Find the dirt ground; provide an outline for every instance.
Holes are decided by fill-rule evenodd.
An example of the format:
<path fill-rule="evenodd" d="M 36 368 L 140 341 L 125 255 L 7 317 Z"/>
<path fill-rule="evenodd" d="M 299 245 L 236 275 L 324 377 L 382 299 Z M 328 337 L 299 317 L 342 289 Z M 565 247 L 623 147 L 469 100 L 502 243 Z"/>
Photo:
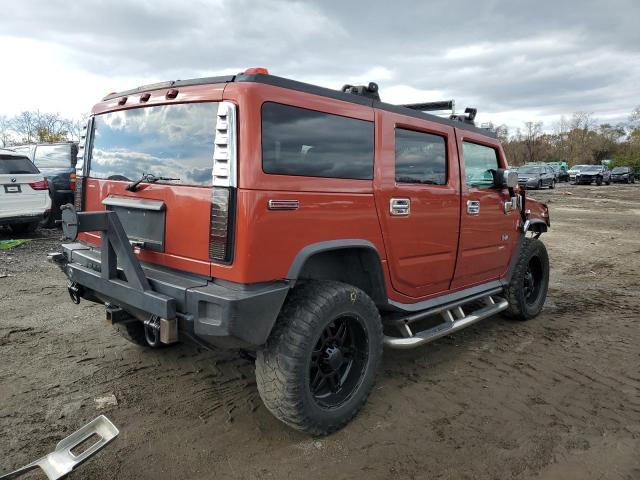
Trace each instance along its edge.
<path fill-rule="evenodd" d="M 552 272 L 549 296 L 542 316 L 525 323 L 514 323 L 497 316 L 419 349 L 401 352 L 387 350 L 375 389 L 362 413 L 344 430 L 325 438 L 312 438 L 287 428 L 268 413 L 258 398 L 252 363 L 233 352 L 211 352 L 186 344 L 162 350 L 140 349 L 125 341 L 105 324 L 103 307 L 84 302 L 75 307 L 68 298 L 63 274 L 45 260 L 46 252 L 57 250 L 59 232 L 38 232 L 30 243 L 0 253 L 0 473 L 19 467 L 52 450 L 59 439 L 104 412 L 122 432 L 112 444 L 70 476 L 74 479 L 270 479 L 414 478 L 491 479 L 640 479 L 640 185 L 585 187 L 562 184 L 554 191 L 532 192 L 532 196 L 549 202 L 553 229 L 543 237 L 550 251 Z M 95 401 L 113 395 L 117 406 Z"/>

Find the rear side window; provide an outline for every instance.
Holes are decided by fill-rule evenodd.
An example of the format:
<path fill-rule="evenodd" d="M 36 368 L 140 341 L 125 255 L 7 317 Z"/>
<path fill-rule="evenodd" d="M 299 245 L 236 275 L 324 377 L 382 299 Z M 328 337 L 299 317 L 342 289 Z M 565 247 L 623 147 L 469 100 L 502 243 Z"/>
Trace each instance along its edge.
<path fill-rule="evenodd" d="M 395 143 L 395 174 L 396 182 L 403 183 L 413 183 L 439 185 L 444 185 L 447 181 L 447 163 L 445 138 L 437 135 L 396 128 Z"/>
<path fill-rule="evenodd" d="M 34 163 L 41 168 L 56 168 L 54 167 L 63 168 L 72 166 L 71 144 L 63 144 L 61 145 L 38 145 L 35 152 Z"/>
<path fill-rule="evenodd" d="M 355 179 L 373 179 L 374 139 L 374 127 L 372 122 L 343 117 L 296 107 L 267 102 L 262 107 L 262 143 L 263 169 L 265 173 L 287 175 Z"/>
<path fill-rule="evenodd" d="M 494 148 L 468 142 L 463 142 L 463 159 L 465 168 L 466 182 L 467 186 L 481 188 L 491 188 L 494 184 L 494 180 L 491 171 L 499 168 L 498 156 Z"/>
<path fill-rule="evenodd" d="M 35 166 L 27 157 L 21 157 L 5 155 L 0 155 L 0 174 L 38 174 L 39 170 Z"/>

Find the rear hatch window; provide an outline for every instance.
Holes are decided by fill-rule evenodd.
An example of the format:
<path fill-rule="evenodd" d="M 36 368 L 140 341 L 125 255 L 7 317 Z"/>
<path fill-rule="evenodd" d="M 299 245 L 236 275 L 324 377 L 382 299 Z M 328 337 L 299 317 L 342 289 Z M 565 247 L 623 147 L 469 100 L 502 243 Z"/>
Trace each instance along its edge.
<path fill-rule="evenodd" d="M 34 163 L 40 168 L 69 168 L 72 164 L 72 156 L 71 152 L 72 148 L 71 144 L 63 144 L 61 145 L 38 145 L 36 148 Z"/>
<path fill-rule="evenodd" d="M 38 174 L 39 170 L 35 166 L 27 157 L 19 157 L 7 155 L 0 155 L 0 174 L 4 174 L 8 175 L 15 174 Z"/>
<path fill-rule="evenodd" d="M 89 177 L 109 180 L 132 181 L 138 179 L 144 174 L 152 174 L 158 177 L 177 178 L 172 183 L 200 186 L 211 186 L 216 118 L 219 103 L 199 103 L 156 106 L 118 111 L 95 116 L 94 123 L 94 132 Z"/>

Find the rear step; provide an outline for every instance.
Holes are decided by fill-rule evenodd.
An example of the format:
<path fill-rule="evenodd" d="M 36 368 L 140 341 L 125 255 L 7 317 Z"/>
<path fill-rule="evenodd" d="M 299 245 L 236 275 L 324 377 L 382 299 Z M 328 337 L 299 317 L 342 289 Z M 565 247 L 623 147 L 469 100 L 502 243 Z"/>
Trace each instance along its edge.
<path fill-rule="evenodd" d="M 432 310 L 419 315 L 414 315 L 400 320 L 396 325 L 403 337 L 384 336 L 384 343 L 387 347 L 398 349 L 408 349 L 417 347 L 458 331 L 483 319 L 505 310 L 508 308 L 508 301 L 498 297 L 495 300 L 491 294 L 480 298 L 484 305 L 468 314 L 465 313 L 459 301 L 446 307 Z M 436 326 L 414 333 L 409 326 L 412 320 L 422 319 L 437 313 L 441 315 L 444 321 Z"/>

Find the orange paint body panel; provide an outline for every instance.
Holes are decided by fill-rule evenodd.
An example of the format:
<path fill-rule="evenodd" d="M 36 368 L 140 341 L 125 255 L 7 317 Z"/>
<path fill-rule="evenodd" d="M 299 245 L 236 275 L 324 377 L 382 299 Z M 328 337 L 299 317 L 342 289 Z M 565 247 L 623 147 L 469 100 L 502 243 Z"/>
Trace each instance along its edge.
<path fill-rule="evenodd" d="M 504 277 L 519 236 L 520 214 L 516 211 L 505 214 L 503 204 L 510 199 L 507 190 L 468 188 L 465 183 L 462 141 L 469 141 L 497 149 L 500 168 L 507 168 L 507 163 L 498 140 L 447 124 L 263 83 L 231 83 L 180 87 L 176 99 L 166 99 L 167 89 L 129 94 L 124 105 L 120 105 L 120 97 L 107 100 L 95 106 L 91 112 L 96 115 L 117 110 L 176 103 L 225 101 L 235 104 L 237 109 L 237 178 L 235 207 L 232 212 L 233 260 L 228 264 L 210 262 L 209 241 L 212 187 L 158 184 L 143 184 L 137 193 L 124 190 L 128 182 L 87 179 L 84 210 L 89 211 L 104 210 L 103 199 L 112 196 L 163 201 L 166 207 L 165 249 L 162 253 L 145 250 L 137 254 L 141 260 L 201 275 L 246 284 L 285 279 L 297 253 L 310 244 L 341 239 L 360 239 L 374 244 L 380 258 L 388 299 L 401 303 L 411 304 Z M 371 122 L 376 130 L 373 180 L 359 180 L 266 174 L 262 167 L 261 107 L 266 101 Z M 447 179 L 444 185 L 397 183 L 395 177 L 395 129 L 402 129 L 433 134 L 444 138 L 447 152 Z M 395 198 L 411 199 L 411 215 L 403 217 L 390 215 L 390 201 Z M 299 208 L 291 210 L 277 211 L 268 209 L 269 200 L 297 200 Z M 465 214 L 467 200 L 480 201 L 483 213 L 473 217 Z M 546 207 L 531 200 L 532 218 L 545 218 Z M 98 245 L 100 240 L 98 234 L 82 234 L 82 240 Z M 139 101 L 145 93 L 150 95 L 146 102 Z"/>

